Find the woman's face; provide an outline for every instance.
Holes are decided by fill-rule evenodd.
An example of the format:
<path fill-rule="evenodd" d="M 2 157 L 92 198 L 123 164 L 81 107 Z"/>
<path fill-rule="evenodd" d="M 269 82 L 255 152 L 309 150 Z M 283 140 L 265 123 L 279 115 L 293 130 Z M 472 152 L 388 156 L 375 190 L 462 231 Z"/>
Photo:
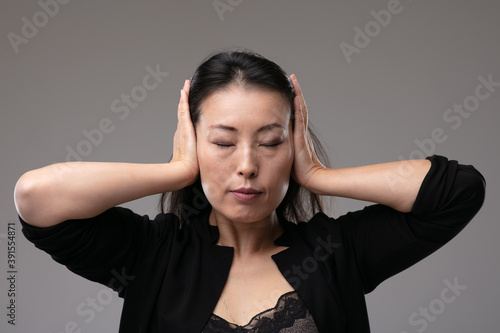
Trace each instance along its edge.
<path fill-rule="evenodd" d="M 251 88 L 246 90 L 236 85 L 231 85 L 227 89 L 216 91 L 203 101 L 201 108 L 201 116 L 196 126 L 198 159 L 203 190 L 212 206 L 214 211 L 235 222 L 255 222 L 267 218 L 272 214 L 284 197 L 288 188 L 293 159 L 292 125 L 290 119 L 290 108 L 280 93 L 260 88 Z"/>

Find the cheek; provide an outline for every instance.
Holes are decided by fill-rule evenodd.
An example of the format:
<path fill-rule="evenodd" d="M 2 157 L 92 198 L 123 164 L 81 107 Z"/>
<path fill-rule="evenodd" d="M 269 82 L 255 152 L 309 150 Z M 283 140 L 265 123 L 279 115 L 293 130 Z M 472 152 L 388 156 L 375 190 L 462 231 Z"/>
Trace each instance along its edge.
<path fill-rule="evenodd" d="M 213 168 L 213 162 L 217 162 L 213 155 L 211 151 L 211 147 L 205 142 L 198 142 L 197 145 L 197 154 L 199 167 L 201 172 L 205 173 L 209 173 L 211 168 Z"/>
<path fill-rule="evenodd" d="M 209 202 L 213 205 L 212 203 L 214 198 L 214 191 L 213 187 L 210 182 L 204 181 L 202 180 L 201 182 L 203 191 Z"/>
<path fill-rule="evenodd" d="M 269 168 L 269 176 L 271 183 L 275 184 L 274 187 L 277 195 L 283 195 L 287 192 L 290 180 L 292 166 L 293 164 L 293 150 L 289 149 L 281 151 L 279 157 L 270 161 L 267 167 Z"/>
<path fill-rule="evenodd" d="M 223 170 L 224 164 L 220 158 L 215 154 L 211 151 L 211 147 L 201 144 L 198 150 L 198 160 L 200 172 L 200 177 L 203 190 L 205 194 L 210 201 L 217 197 L 217 194 L 226 177 L 223 176 L 228 174 Z"/>
<path fill-rule="evenodd" d="M 221 194 L 220 188 L 221 184 L 217 177 L 210 169 L 206 169 L 203 171 L 200 167 L 200 178 L 203 191 L 207 199 L 212 206 L 217 206 L 217 202 L 221 201 L 220 200 Z"/>
<path fill-rule="evenodd" d="M 294 153 L 293 144 L 291 143 L 290 142 L 282 152 L 280 156 L 280 162 L 276 164 L 278 168 L 279 168 L 281 173 L 285 173 L 289 176 L 291 172 L 292 167 L 294 158 Z"/>

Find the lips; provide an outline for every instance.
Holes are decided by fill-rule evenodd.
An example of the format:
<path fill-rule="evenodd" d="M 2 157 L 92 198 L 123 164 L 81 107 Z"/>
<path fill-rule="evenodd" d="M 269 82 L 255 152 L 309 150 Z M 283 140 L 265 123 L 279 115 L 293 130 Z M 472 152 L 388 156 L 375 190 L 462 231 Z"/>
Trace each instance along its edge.
<path fill-rule="evenodd" d="M 263 192 L 254 189 L 252 188 L 241 188 L 231 191 L 230 191 L 232 195 L 238 199 L 243 201 L 247 201 L 252 200 L 258 197 Z"/>

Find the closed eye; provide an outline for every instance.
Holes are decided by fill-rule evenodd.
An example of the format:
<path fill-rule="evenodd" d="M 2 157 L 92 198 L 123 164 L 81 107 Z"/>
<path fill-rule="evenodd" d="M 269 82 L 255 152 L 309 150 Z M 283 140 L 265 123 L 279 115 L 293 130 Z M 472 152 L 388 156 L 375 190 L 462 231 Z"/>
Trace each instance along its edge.
<path fill-rule="evenodd" d="M 283 142 L 275 142 L 277 143 L 261 144 L 261 146 L 268 148 L 274 148 L 280 145 Z"/>
<path fill-rule="evenodd" d="M 217 147 L 222 148 L 228 148 L 232 146 L 234 146 L 234 144 L 224 143 L 214 143 Z"/>

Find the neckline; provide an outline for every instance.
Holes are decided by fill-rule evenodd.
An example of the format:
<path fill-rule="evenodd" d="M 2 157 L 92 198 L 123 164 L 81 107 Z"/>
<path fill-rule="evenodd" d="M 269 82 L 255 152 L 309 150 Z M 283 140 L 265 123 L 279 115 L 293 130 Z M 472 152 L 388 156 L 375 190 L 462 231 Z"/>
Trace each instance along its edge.
<path fill-rule="evenodd" d="M 282 301 L 286 298 L 293 295 L 297 295 L 297 298 L 300 298 L 297 293 L 296 290 L 292 290 L 281 295 L 278 299 L 274 307 L 265 310 L 260 312 L 255 315 L 249 320 L 247 324 L 243 325 L 240 325 L 229 321 L 221 317 L 214 313 L 212 313 L 212 316 L 217 318 L 225 322 L 230 325 L 234 325 L 237 328 L 241 328 L 245 329 L 252 324 L 255 319 L 256 321 L 256 318 L 265 314 L 272 311 L 277 310 L 277 309 Z"/>
<path fill-rule="evenodd" d="M 193 221 L 189 225 L 195 228 L 202 237 L 204 239 L 209 243 L 215 246 L 220 236 L 218 227 L 209 224 L 209 217 L 211 209 L 207 210 L 202 212 L 197 216 L 197 221 Z M 283 228 L 283 233 L 274 240 L 275 244 L 280 246 L 291 247 L 293 243 L 294 243 L 298 236 L 298 232 L 296 229 L 297 225 L 296 224 L 285 219 L 280 218 L 279 222 Z"/>

